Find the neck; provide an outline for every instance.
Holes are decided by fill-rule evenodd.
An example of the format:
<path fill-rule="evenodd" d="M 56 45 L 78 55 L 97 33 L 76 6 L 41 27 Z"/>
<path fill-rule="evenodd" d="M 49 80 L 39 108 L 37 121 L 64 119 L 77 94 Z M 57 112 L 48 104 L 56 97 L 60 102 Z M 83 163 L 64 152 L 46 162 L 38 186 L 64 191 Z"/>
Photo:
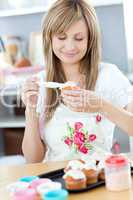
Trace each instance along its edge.
<path fill-rule="evenodd" d="M 62 64 L 63 69 L 66 77 L 67 81 L 70 81 L 77 82 L 81 88 L 85 88 L 85 76 L 79 72 L 79 65 L 77 64 L 69 65 L 71 64 Z"/>
<path fill-rule="evenodd" d="M 79 64 L 62 64 L 63 69 L 66 77 L 67 81 L 76 81 L 81 75 L 79 71 Z"/>

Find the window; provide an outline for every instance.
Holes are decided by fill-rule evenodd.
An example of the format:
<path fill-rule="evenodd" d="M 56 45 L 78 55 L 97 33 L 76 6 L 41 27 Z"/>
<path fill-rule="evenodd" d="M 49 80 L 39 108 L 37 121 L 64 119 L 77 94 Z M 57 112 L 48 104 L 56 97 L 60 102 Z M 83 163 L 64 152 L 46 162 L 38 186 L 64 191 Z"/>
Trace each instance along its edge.
<path fill-rule="evenodd" d="M 127 41 L 128 55 L 129 59 L 130 71 L 132 71 L 133 73 L 133 21 L 132 23 L 133 19 L 133 1 L 131 0 L 124 0 L 124 7 L 125 21 L 126 35 Z"/>

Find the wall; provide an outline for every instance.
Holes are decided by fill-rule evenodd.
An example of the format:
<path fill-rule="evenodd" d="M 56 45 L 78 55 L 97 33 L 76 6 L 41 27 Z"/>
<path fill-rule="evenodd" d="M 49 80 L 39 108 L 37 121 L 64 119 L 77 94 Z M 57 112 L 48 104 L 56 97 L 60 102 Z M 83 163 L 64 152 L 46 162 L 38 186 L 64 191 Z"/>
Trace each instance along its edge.
<path fill-rule="evenodd" d="M 127 70 L 127 57 L 126 48 L 125 33 L 124 29 L 123 12 L 123 8 L 121 4 L 119 5 L 104 6 L 96 7 L 96 11 L 100 22 L 102 34 L 102 42 L 103 60 L 113 63 L 119 66 L 122 70 L 126 72 Z M 28 39 L 31 31 L 40 31 L 41 29 L 41 22 L 43 15 L 43 13 L 39 13 L 37 14 L 33 14 L 21 16 L 17 16 L 7 17 L 0 18 L 0 35 L 8 35 L 6 34 L 13 35 L 20 35 L 25 38 Z"/>
<path fill-rule="evenodd" d="M 124 27 L 123 10 L 123 6 L 121 5 L 112 5 L 114 6 L 109 6 L 97 7 L 96 9 L 100 24 L 101 28 L 102 36 L 102 40 L 103 60 L 109 62 L 116 64 L 119 68 L 125 72 L 127 71 L 128 67 L 127 54 L 127 50 L 125 32 Z"/>

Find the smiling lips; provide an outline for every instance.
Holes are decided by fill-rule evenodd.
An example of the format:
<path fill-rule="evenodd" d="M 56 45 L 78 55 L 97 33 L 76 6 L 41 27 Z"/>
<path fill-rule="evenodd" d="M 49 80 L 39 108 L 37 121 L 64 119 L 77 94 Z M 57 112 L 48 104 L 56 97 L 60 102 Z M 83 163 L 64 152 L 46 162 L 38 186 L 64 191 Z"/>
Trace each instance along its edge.
<path fill-rule="evenodd" d="M 66 57 L 70 57 L 70 58 L 75 56 L 76 55 L 78 54 L 76 53 L 63 53 Z"/>

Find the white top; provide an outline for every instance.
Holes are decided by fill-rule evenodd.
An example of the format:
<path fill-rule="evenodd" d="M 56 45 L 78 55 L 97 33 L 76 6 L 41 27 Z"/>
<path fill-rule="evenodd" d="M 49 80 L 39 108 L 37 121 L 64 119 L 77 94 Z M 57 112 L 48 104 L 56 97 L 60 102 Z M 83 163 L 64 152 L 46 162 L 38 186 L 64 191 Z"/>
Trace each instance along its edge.
<path fill-rule="evenodd" d="M 66 135 L 67 130 L 66 123 L 69 122 L 73 126 L 75 122 L 82 122 L 87 129 L 91 133 L 96 134 L 97 140 L 96 151 L 100 148 L 106 151 L 110 151 L 112 146 L 113 132 L 116 124 L 114 124 L 103 116 L 101 122 L 97 124 L 95 123 L 96 119 L 95 118 L 98 113 L 91 113 L 75 112 L 71 110 L 63 104 L 60 104 L 57 108 L 51 120 L 44 126 L 44 124 L 40 122 L 42 137 L 47 145 L 48 146 L 48 150 L 46 154 L 45 160 L 52 161 L 57 161 L 77 158 L 82 155 L 71 155 L 70 149 L 68 147 L 62 140 L 62 137 Z M 131 85 L 127 78 L 123 75 L 119 69 L 114 65 L 106 63 L 101 63 L 99 67 L 99 73 L 95 89 L 95 92 L 103 98 L 109 101 L 114 105 L 121 107 L 125 107 L 129 103 L 130 97 L 128 97 L 128 92 L 131 87 Z M 40 94 L 38 99 L 37 112 L 42 113 L 44 104 L 45 89 L 43 85 L 40 89 Z M 38 76 L 44 81 L 44 73 L 42 71 Z M 40 116 L 40 121 L 44 122 L 43 121 Z"/>

